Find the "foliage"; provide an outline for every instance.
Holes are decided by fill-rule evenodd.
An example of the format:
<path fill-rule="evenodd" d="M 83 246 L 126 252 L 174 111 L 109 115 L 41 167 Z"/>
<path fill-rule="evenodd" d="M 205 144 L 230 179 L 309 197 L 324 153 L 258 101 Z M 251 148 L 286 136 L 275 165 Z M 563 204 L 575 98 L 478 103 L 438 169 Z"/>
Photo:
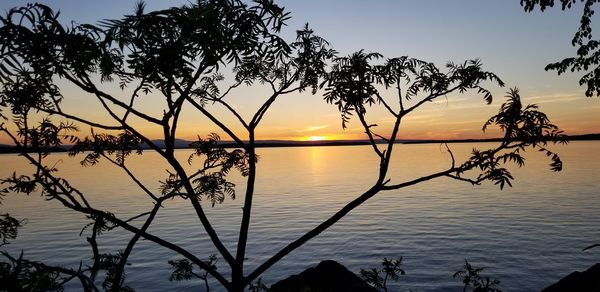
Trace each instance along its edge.
<path fill-rule="evenodd" d="M 255 281 L 257 282 L 251 283 L 248 287 L 250 292 L 258 292 L 269 291 L 268 287 L 262 282 L 262 278 L 259 278 Z"/>
<path fill-rule="evenodd" d="M 23 253 L 17 258 L 12 257 L 3 251 L 2 254 L 9 262 L 0 262 L 0 285 L 4 291 L 63 291 L 59 272 L 50 270 L 44 265 L 28 261 L 23 259 Z"/>
<path fill-rule="evenodd" d="M 401 258 L 388 260 L 387 258 L 384 258 L 381 264 L 382 267 L 379 269 L 374 268 L 370 270 L 361 269 L 360 272 L 362 278 L 370 285 L 376 288 L 382 289 L 384 291 L 388 291 L 387 286 L 387 280 L 390 279 L 394 281 L 398 281 L 401 275 L 405 275 L 405 271 L 399 267 L 402 265 L 402 256 Z"/>
<path fill-rule="evenodd" d="M 511 161 L 521 168 L 525 163 L 525 158 L 520 154 L 528 147 L 532 148 L 545 153 L 551 160 L 550 166 L 553 171 L 562 171 L 562 162 L 559 156 L 545 147 L 549 141 L 567 144 L 566 137 L 558 127 L 550 123 L 547 117 L 544 113 L 537 111 L 537 105 L 529 105 L 523 108 L 518 91 L 515 87 L 507 93 L 508 101 L 502 105 L 498 114 L 491 117 L 483 126 L 483 132 L 491 125 L 497 125 L 504 133 L 503 143 L 509 151 L 498 155 L 498 151 L 480 151 L 475 149 L 468 163 L 477 165 L 482 172 L 478 177 L 478 180 L 485 179 L 490 180 L 499 185 L 501 189 L 507 184 L 512 187 L 511 180 L 515 179 L 507 169 L 501 165 Z M 511 145 L 510 145 L 514 141 L 519 142 Z"/>
<path fill-rule="evenodd" d="M 535 105 L 522 107 L 517 89 L 509 91 L 508 100 L 483 127 L 498 126 L 505 139 L 494 148 L 473 151 L 472 156 L 462 163 L 456 161 L 451 149 L 447 148 L 451 163 L 446 169 L 406 181 L 396 181 L 387 174 L 402 121 L 424 105 L 438 99 L 472 92 L 490 104 L 494 98 L 487 86 L 505 86 L 500 77 L 484 69 L 480 60 L 468 60 L 438 68 L 435 64 L 406 56 L 387 58 L 380 54 L 360 51 L 342 58 L 307 25 L 297 31 L 295 40 L 288 42 L 279 35 L 290 14 L 270 0 L 259 0 L 249 3 L 238 0 L 201 0 L 184 6 L 148 12 L 141 2 L 132 14 L 116 20 L 106 20 L 97 24 L 60 24 L 58 13 L 43 4 L 33 4 L 10 10 L 0 21 L 0 132 L 15 144 L 21 157 L 33 167 L 32 173 L 16 173 L 0 181 L 3 193 L 38 193 L 88 217 L 83 232 L 91 248 L 93 265 L 85 268 L 69 269 L 50 267 L 56 277 L 79 278 L 85 290 L 97 290 L 93 284 L 99 272 L 105 273 L 103 289 L 113 291 L 130 290 L 125 281 L 127 260 L 140 239 L 150 241 L 183 257 L 170 263 L 174 270 L 171 280 L 197 279 L 206 281 L 209 275 L 229 291 L 242 291 L 254 282 L 252 290 L 265 288 L 259 277 L 277 262 L 335 224 L 351 211 L 376 195 L 444 177 L 476 185 L 489 181 L 503 188 L 514 180 L 506 164 L 524 165 L 523 153 L 530 147 L 550 155 L 552 170 L 559 171 L 563 166 L 558 156 L 546 148 L 547 143 L 561 141 L 565 137 Z M 373 184 L 325 220 L 248 271 L 246 250 L 257 174 L 256 130 L 275 102 L 287 94 L 308 91 L 314 94 L 321 88 L 324 92 L 324 100 L 338 107 L 344 128 L 356 116 L 380 162 L 374 170 L 379 174 Z M 47 159 L 52 150 L 65 144 L 72 144 L 69 155 L 82 157 L 81 166 L 94 166 L 104 160 L 123 173 L 148 196 L 152 208 L 129 218 L 95 206 L 78 188 L 59 176 L 58 169 Z M 174 240 L 163 238 L 149 231 L 162 207 L 175 199 L 184 200 L 193 207 L 198 221 L 218 253 L 205 261 Z M 220 238 L 204 208 L 239 196 L 244 199 L 235 254 L 229 243 Z M 216 132 L 192 143 L 193 152 L 186 161 L 179 161 L 174 154 L 180 118 L 185 109 L 212 123 Z M 148 188 L 130 167 L 129 157 L 143 154 L 144 147 L 155 153 L 169 166 L 158 190 Z M 74 85 L 112 119 L 108 122 L 70 112 L 64 104 L 73 100 L 63 94 L 56 80 Z M 265 86 L 269 92 L 251 117 L 242 116 L 228 98 L 232 93 L 254 85 Z M 97 238 L 116 228 L 129 232 L 132 237 L 118 254 L 101 254 Z M 383 269 L 365 272 L 384 287 L 388 278 L 395 279 L 402 273 L 399 260 L 384 260 Z M 382 106 L 393 122 L 393 128 L 375 132 L 377 125 L 369 123 L 368 110 Z M 146 112 L 135 101 L 157 97 L 163 114 Z M 233 171 L 246 178 L 244 195 L 235 194 L 235 186 L 228 178 Z M 161 129 L 160 141 L 153 140 L 143 132 L 145 125 Z M 237 148 L 227 150 L 216 133 L 224 133 Z M 219 119 L 214 112 L 216 106 L 232 116 L 234 122 Z M 121 87 L 118 96 L 104 90 L 102 85 Z M 80 128 L 89 128 L 89 136 L 80 132 Z M 225 269 L 215 265 L 218 258 Z"/>
<path fill-rule="evenodd" d="M 119 253 L 120 254 L 101 254 L 97 255 L 94 259 L 96 264 L 94 268 L 97 271 L 102 270 L 106 270 L 106 276 L 102 283 L 102 288 L 106 291 L 110 290 L 113 287 L 119 287 L 119 291 L 127 292 L 130 291 L 135 291 L 130 287 L 124 285 L 125 279 L 123 272 L 117 277 L 117 274 L 120 273 L 118 267 L 123 255 Z"/>
<path fill-rule="evenodd" d="M 113 135 L 104 133 L 98 134 L 93 133 L 91 137 L 86 137 L 82 140 L 73 137 L 73 141 L 76 142 L 69 150 L 69 155 L 74 156 L 85 153 L 85 157 L 81 162 L 81 166 L 93 166 L 100 162 L 101 158 L 114 155 L 114 161 L 119 164 L 123 165 L 125 163 L 125 159 L 134 151 L 138 154 L 142 154 L 141 140 L 130 132 L 126 131 L 117 135 Z"/>
<path fill-rule="evenodd" d="M 384 57 L 379 53 L 365 53 L 361 50 L 349 56 L 336 58 L 331 71 L 326 77 L 322 86 L 325 86 L 324 100 L 337 106 L 342 115 L 342 125 L 344 129 L 354 111 L 362 121 L 366 112 L 366 106 L 371 106 L 376 103 L 385 103 L 382 92 L 377 89 L 377 85 L 383 85 L 386 89 L 393 88 L 397 89 L 401 99 L 403 98 L 400 89 L 401 84 L 405 82 L 409 85 L 404 95 L 406 101 L 416 97 L 421 93 L 430 95 L 424 102 L 431 101 L 438 97 L 456 91 L 463 93 L 470 89 L 476 89 L 484 98 L 489 105 L 492 101 L 491 93 L 480 85 L 483 81 L 492 81 L 503 87 L 504 83 L 494 74 L 482 70 L 482 65 L 479 60 L 470 60 L 458 65 L 451 62 L 447 63 L 447 71 L 443 72 L 431 63 L 405 56 L 398 58 L 389 59 L 382 65 L 369 64 L 370 62 Z M 386 105 L 390 111 L 394 111 Z"/>
<path fill-rule="evenodd" d="M 594 95 L 600 96 L 600 41 L 592 38 L 592 18 L 594 14 L 594 6 L 597 1 L 593 0 L 559 0 L 562 10 L 570 9 L 578 2 L 584 3 L 583 11 L 580 20 L 580 25 L 571 42 L 572 46 L 577 48 L 575 57 L 566 58 L 561 61 L 549 64 L 544 69 L 557 71 L 559 75 L 568 71 L 577 72 L 583 71 L 585 73 L 579 81 L 580 86 L 587 86 L 586 96 L 590 97 Z M 555 0 L 520 0 L 521 4 L 527 12 L 531 12 L 538 7 L 542 11 L 554 6 Z"/>
<path fill-rule="evenodd" d="M 474 292 L 502 292 L 497 286 L 501 283 L 499 280 L 481 276 L 481 272 L 485 269 L 472 266 L 466 259 L 462 269 L 454 273 L 453 278 L 460 279 L 463 284 L 463 292 L 465 292 L 470 289 Z M 402 264 L 402 256 L 401 258 L 389 260 L 386 258 L 382 261 L 380 270 L 375 268 L 369 270 L 361 269 L 360 274 L 364 281 L 376 288 L 384 291 L 388 291 L 387 284 L 388 279 L 398 281 L 401 275 L 405 275 L 405 271 L 400 268 Z"/>
<path fill-rule="evenodd" d="M 500 284 L 500 281 L 495 279 L 491 279 L 488 277 L 482 277 L 481 273 L 485 268 L 481 268 L 473 267 L 466 259 L 462 270 L 457 271 L 453 276 L 456 279 L 460 279 L 464 285 L 463 292 L 467 291 L 468 288 L 472 288 L 472 292 L 501 292 L 501 290 L 495 287 Z"/>
<path fill-rule="evenodd" d="M 204 271 L 200 274 L 194 272 L 194 264 L 190 261 L 186 259 L 180 259 L 176 260 L 171 260 L 167 262 L 172 266 L 174 270 L 170 276 L 168 281 L 178 281 L 189 280 L 193 278 L 197 278 L 203 280 L 205 284 L 206 291 L 210 291 L 208 280 L 208 272 Z M 206 263 L 212 268 L 216 270 L 217 268 L 216 264 L 218 259 L 216 254 L 211 254 Z"/>
<path fill-rule="evenodd" d="M 80 281 L 84 291 L 97 291 L 94 281 L 96 273 L 100 270 L 107 270 L 106 275 L 102 283 L 102 287 L 107 291 L 112 287 L 120 287 L 118 291 L 135 291 L 124 284 L 124 274 L 120 276 L 121 282 L 119 285 L 114 285 L 118 268 L 122 255 L 102 254 L 97 253 L 97 246 L 95 240 L 88 239 L 94 250 L 94 264 L 91 268 L 82 269 L 81 265 L 77 270 L 48 265 L 35 261 L 27 260 L 23 258 L 23 252 L 16 258 L 12 257 L 9 253 L 2 251 L 2 254 L 7 261 L 0 262 L 0 285 L 4 291 L 63 291 L 63 284 L 76 278 Z M 0 220 L 0 233 L 2 240 L 1 246 L 9 243 L 9 240 L 16 239 L 18 232 L 18 228 L 22 227 L 22 222 L 7 214 L 2 214 Z M 106 221 L 101 218 L 97 218 L 94 224 L 92 224 L 94 237 L 103 231 L 107 231 L 115 226 L 110 226 Z M 89 227 L 91 225 L 86 225 L 82 231 Z M 90 272 L 90 277 L 85 273 Z"/>
<path fill-rule="evenodd" d="M 0 214 L 0 246 L 8 244 L 10 240 L 14 240 L 18 234 L 18 228 L 22 226 L 22 221 L 19 220 L 11 216 L 7 213 L 8 214 Z"/>
<path fill-rule="evenodd" d="M 2 291 L 63 291 L 63 285 L 71 280 L 76 279 L 80 281 L 82 290 L 87 292 L 94 291 L 99 291 L 95 285 L 93 277 L 88 277 L 85 270 L 80 265 L 77 270 L 65 268 L 57 266 L 51 266 L 34 261 L 23 259 L 23 252 L 16 258 L 12 257 L 9 253 L 2 251 L 1 253 L 7 261 L 0 262 L 0 287 L 2 287 Z M 129 287 L 125 286 L 119 291 L 133 291 Z M 105 282 L 109 281 L 106 278 Z"/>

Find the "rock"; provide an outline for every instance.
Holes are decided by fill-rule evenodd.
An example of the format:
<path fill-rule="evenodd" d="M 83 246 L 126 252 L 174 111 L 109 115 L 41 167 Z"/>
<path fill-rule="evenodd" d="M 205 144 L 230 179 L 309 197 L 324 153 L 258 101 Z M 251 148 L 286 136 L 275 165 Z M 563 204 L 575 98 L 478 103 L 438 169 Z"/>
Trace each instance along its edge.
<path fill-rule="evenodd" d="M 352 292 L 375 292 L 377 290 L 370 286 L 355 274 L 342 265 L 335 261 L 329 260 L 324 260 L 315 267 L 310 268 L 297 275 L 294 275 L 278 282 L 272 286 L 270 291 L 283 292 L 299 292 L 314 291 L 333 292 L 337 291 Z"/>
<path fill-rule="evenodd" d="M 600 263 L 597 263 L 584 272 L 577 271 L 570 274 L 554 284 L 546 288 L 541 292 L 561 292 L 565 291 L 592 292 L 600 292 Z"/>

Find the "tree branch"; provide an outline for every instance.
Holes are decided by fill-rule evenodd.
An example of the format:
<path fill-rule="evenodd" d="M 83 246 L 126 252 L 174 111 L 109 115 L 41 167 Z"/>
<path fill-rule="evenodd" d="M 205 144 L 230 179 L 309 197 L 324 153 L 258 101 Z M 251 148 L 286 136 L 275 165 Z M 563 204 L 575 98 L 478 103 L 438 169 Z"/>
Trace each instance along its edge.
<path fill-rule="evenodd" d="M 232 113 L 244 127 L 244 128 L 248 130 L 249 128 L 248 124 L 246 122 L 241 115 L 226 102 L 220 98 L 218 99 L 213 99 L 213 102 L 216 102 L 222 105 Z"/>
<path fill-rule="evenodd" d="M 108 156 L 104 154 L 102 154 L 102 156 L 115 165 L 119 167 L 124 170 L 127 174 L 134 182 L 139 187 L 149 196 L 153 199 L 153 200 L 158 201 L 158 199 L 146 186 L 141 183 L 129 169 L 125 166 L 124 161 L 123 163 L 119 163 Z"/>
<path fill-rule="evenodd" d="M 380 150 L 377 145 L 375 141 L 372 133 L 370 129 L 371 126 L 368 125 L 366 121 L 363 113 L 359 110 L 356 111 L 356 112 L 362 125 L 365 130 L 365 132 L 368 136 L 371 145 L 376 154 L 382 159 L 384 158 L 384 155 Z"/>
<path fill-rule="evenodd" d="M 128 116 L 130 112 L 133 107 L 134 101 L 135 99 L 138 95 L 139 89 L 140 91 L 143 86 L 145 81 L 145 79 L 141 79 L 140 83 L 133 92 L 131 98 L 130 97 L 130 102 L 122 119 L 124 121 L 126 121 Z"/>
<path fill-rule="evenodd" d="M 115 277 L 111 291 L 117 292 L 120 291 L 121 287 L 122 278 L 127 260 L 134 246 L 141 236 L 148 228 L 154 219 L 162 203 L 157 202 L 144 223 L 139 232 L 134 235 L 129 242 L 121 256 L 118 266 L 116 270 Z"/>
<path fill-rule="evenodd" d="M 208 272 L 218 280 L 222 284 L 226 287 L 229 287 L 229 282 L 219 273 L 203 261 L 199 259 L 189 252 L 179 246 L 143 231 L 112 215 L 90 207 L 83 207 L 78 204 L 72 204 L 57 195 L 53 195 L 52 197 L 58 200 L 66 207 L 79 212 L 90 215 L 98 216 L 135 234 L 139 234 L 144 238 L 162 246 L 170 249 L 184 256 Z M 41 169 L 45 177 L 49 179 L 51 182 L 38 181 L 49 193 L 56 193 L 55 188 L 59 188 L 63 194 L 67 194 L 71 191 L 76 190 L 71 186 L 65 187 L 58 178 L 55 177 L 26 152 L 21 154 L 39 169 Z"/>
<path fill-rule="evenodd" d="M 196 101 L 189 97 L 187 97 L 187 101 L 191 104 L 220 128 L 225 132 L 236 142 L 238 146 L 242 148 L 246 148 L 246 146 L 244 142 L 232 131 L 220 121 L 214 117 L 211 113 L 204 109 L 202 105 L 198 104 Z"/>
<path fill-rule="evenodd" d="M 327 229 L 337 222 L 347 214 L 354 209 L 379 192 L 381 186 L 374 186 L 357 198 L 349 203 L 329 218 L 302 236 L 289 244 L 274 255 L 258 267 L 246 277 L 244 283 L 248 284 L 254 280 L 270 267 L 288 254 Z"/>
<path fill-rule="evenodd" d="M 43 112 L 47 113 L 51 115 L 56 115 L 79 122 L 94 127 L 106 130 L 121 130 L 125 129 L 124 127 L 120 126 L 114 126 L 97 123 L 78 117 L 65 113 L 61 111 L 57 111 L 49 109 L 41 108 L 35 108 Z"/>
<path fill-rule="evenodd" d="M 177 173 L 181 179 L 181 181 L 189 196 L 188 196 L 196 212 L 198 217 L 211 240 L 217 249 L 232 268 L 236 266 L 236 262 L 234 258 L 229 251 L 224 245 L 217 234 L 205 213 L 200 203 L 198 198 L 196 197 L 195 192 L 185 171 L 178 161 L 172 156 L 164 156 Z"/>
<path fill-rule="evenodd" d="M 242 212 L 242 217 L 240 225 L 240 229 L 238 237 L 238 241 L 236 253 L 236 261 L 239 268 L 233 271 L 233 279 L 241 279 L 243 276 L 243 272 L 246 247 L 250 221 L 252 204 L 256 177 L 256 161 L 254 128 L 249 128 L 249 138 L 248 149 L 249 161 L 248 176 L 246 186 L 246 190 Z"/>
<path fill-rule="evenodd" d="M 395 117 L 399 116 L 398 115 L 387 103 L 379 93 L 380 92 L 376 92 L 376 96 L 377 96 L 379 102 L 383 104 L 386 109 Z M 402 104 L 401 107 L 402 109 Z"/>
<path fill-rule="evenodd" d="M 95 95 L 99 98 L 103 98 L 109 100 L 114 104 L 125 110 L 129 110 L 132 113 L 141 118 L 145 120 L 156 124 L 160 124 L 160 120 L 140 112 L 130 107 L 126 104 L 111 96 L 111 95 L 97 89 L 94 85 L 89 79 L 86 81 L 89 85 L 86 85 L 68 74 L 64 74 L 64 77 L 73 83 L 86 92 L 91 93 Z M 116 119 L 120 121 L 119 117 Z"/>
<path fill-rule="evenodd" d="M 255 129 L 258 124 L 262 118 L 264 114 L 268 109 L 270 106 L 276 99 L 280 93 L 279 91 L 275 91 L 267 100 L 258 110 L 253 117 L 249 125 L 250 128 Z"/>
<path fill-rule="evenodd" d="M 420 101 L 416 104 L 403 111 L 401 111 L 400 115 L 404 116 L 411 112 L 422 105 L 423 104 L 427 102 L 430 102 L 437 98 L 437 97 L 445 95 L 450 93 L 458 89 L 461 85 L 458 85 L 454 87 L 445 91 L 434 94 L 433 93 L 428 96 Z"/>

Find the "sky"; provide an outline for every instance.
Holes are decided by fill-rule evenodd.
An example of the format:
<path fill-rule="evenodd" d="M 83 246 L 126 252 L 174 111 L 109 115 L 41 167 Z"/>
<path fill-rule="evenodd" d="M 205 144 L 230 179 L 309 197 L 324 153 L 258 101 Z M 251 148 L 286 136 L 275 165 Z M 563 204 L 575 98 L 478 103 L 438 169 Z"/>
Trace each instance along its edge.
<path fill-rule="evenodd" d="M 545 65 L 573 55 L 576 51 L 569 43 L 578 26 L 582 5 L 565 12 L 555 8 L 544 12 L 525 13 L 517 0 L 457 0 L 453 1 L 431 0 L 416 1 L 399 0 L 359 1 L 328 0 L 275 1 L 291 12 L 292 18 L 282 33 L 291 42 L 295 37 L 295 31 L 308 22 L 319 36 L 323 36 L 341 56 L 363 49 L 368 52 L 378 52 L 389 58 L 405 55 L 432 62 L 442 68 L 449 60 L 459 63 L 467 59 L 480 58 L 486 70 L 496 73 L 506 84 L 505 88 L 491 87 L 495 100 L 489 106 L 474 91 L 463 94 L 451 94 L 416 111 L 404 121 L 400 134 L 400 139 L 442 139 L 491 138 L 500 135 L 497 131 L 482 132 L 481 127 L 488 118 L 497 112 L 509 88 L 518 86 L 524 103 L 537 103 L 554 123 L 570 134 L 600 133 L 600 98 L 587 98 L 584 94 L 585 88 L 578 86 L 579 72 L 559 76 L 554 72 L 544 72 Z M 322 97 L 323 91 L 313 95 L 308 92 L 286 95 L 274 104 L 257 130 L 257 139 L 273 140 L 365 139 L 365 134 L 357 121 L 352 121 L 344 131 L 341 126 L 340 115 L 335 106 L 326 103 Z M 61 11 L 62 22 L 95 23 L 99 20 L 118 17 L 132 12 L 136 2 L 123 0 L 85 1 L 50 0 L 41 2 Z M 103 122 L 106 118 L 92 97 L 59 80 L 65 99 L 64 109 Z M 248 120 L 268 96 L 268 89 L 255 86 L 234 91 L 228 101 Z M 183 112 L 177 138 L 192 139 L 214 132 L 221 133 L 218 129 L 194 110 Z M 375 132 L 386 135 L 393 122 L 383 109 L 372 108 L 368 115 L 370 123 L 378 125 Z M 139 107 L 159 117 L 162 112 L 160 96 L 151 96 L 139 102 Z M 237 121 L 220 108 L 211 107 L 217 116 L 231 126 L 242 138 L 246 137 Z M 165 1 L 151 0 L 146 2 L 147 11 L 181 5 L 185 1 Z M 160 129 L 138 122 L 137 127 L 152 138 L 160 138 Z M 0 11 L 24 4 L 24 1 L 4 0 L 0 3 Z M 105 84 L 104 89 L 117 95 L 125 94 L 114 84 Z M 6 137 L 0 137 L 0 143 L 6 143 Z M 81 127 L 83 132 L 89 132 L 89 128 Z"/>

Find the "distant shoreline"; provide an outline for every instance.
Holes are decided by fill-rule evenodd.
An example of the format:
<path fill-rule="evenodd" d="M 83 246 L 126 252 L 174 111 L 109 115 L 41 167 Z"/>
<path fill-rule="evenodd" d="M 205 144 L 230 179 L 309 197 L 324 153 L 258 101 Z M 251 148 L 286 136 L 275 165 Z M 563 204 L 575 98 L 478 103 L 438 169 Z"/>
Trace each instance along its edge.
<path fill-rule="evenodd" d="M 403 144 L 419 144 L 440 143 L 471 143 L 494 142 L 499 142 L 503 140 L 502 138 L 490 138 L 488 139 L 465 139 L 443 140 L 415 140 L 403 142 Z M 600 134 L 585 134 L 583 135 L 578 135 L 568 136 L 568 141 L 589 141 L 600 140 Z"/>
<path fill-rule="evenodd" d="M 254 142 L 257 148 L 292 147 L 308 147 L 331 146 L 347 146 L 370 145 L 369 140 L 333 140 L 311 141 L 297 141 L 275 140 L 265 140 Z M 422 140 L 412 139 L 400 139 L 395 143 L 400 144 L 422 144 L 445 143 L 475 143 L 498 142 L 503 140 L 500 138 L 490 138 L 488 139 L 456 139 L 444 140 L 426 139 Z M 586 134 L 584 135 L 575 135 L 567 137 L 569 141 L 587 141 L 600 140 L 600 134 Z M 19 153 L 18 149 L 10 145 L 0 145 L 0 153 Z M 189 145 L 193 141 L 177 140 L 175 144 L 175 149 L 190 149 Z M 230 141 L 224 141 L 219 144 L 225 148 L 238 148 L 237 144 Z M 69 146 L 58 148 L 54 148 L 49 152 L 68 152 Z M 159 140 L 154 141 L 159 147 L 163 148 L 164 144 Z M 381 144 L 386 143 L 384 140 L 377 140 L 376 143 Z M 143 149 L 150 149 L 145 144 Z"/>

